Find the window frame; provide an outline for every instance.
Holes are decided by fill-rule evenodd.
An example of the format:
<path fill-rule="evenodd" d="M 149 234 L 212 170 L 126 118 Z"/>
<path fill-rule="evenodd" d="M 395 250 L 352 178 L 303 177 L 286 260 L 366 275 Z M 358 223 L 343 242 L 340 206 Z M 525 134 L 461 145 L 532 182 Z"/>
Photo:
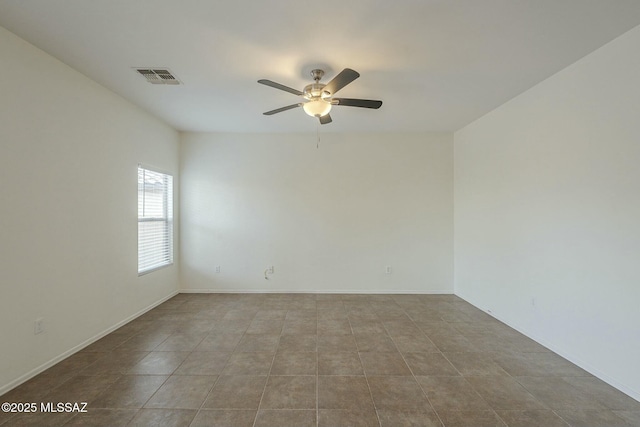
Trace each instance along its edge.
<path fill-rule="evenodd" d="M 173 175 L 165 171 L 154 167 L 139 163 L 137 168 L 138 172 L 138 208 L 137 221 L 138 225 L 137 238 L 137 254 L 138 258 L 137 265 L 138 276 L 142 276 L 174 264 L 174 233 L 173 220 L 174 216 L 173 207 Z M 143 253 L 140 246 L 141 236 L 140 223 L 159 222 L 164 223 L 163 232 L 166 236 L 166 243 L 163 242 L 160 250 L 167 253 L 167 259 L 160 263 L 156 263 L 141 269 L 141 258 Z M 161 174 L 163 179 L 162 194 L 162 216 L 149 217 L 141 216 L 141 204 L 140 197 L 143 196 L 142 205 L 142 212 L 147 208 L 146 199 L 147 193 L 141 190 L 141 183 L 144 184 L 144 175 L 145 171 L 155 174 Z M 142 182 L 140 178 L 141 171 L 143 175 Z"/>

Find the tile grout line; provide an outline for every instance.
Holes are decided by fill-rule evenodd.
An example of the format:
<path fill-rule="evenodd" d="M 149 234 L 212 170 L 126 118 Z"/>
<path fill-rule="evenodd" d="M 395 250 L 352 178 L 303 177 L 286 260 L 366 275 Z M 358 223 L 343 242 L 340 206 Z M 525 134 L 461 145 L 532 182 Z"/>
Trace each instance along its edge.
<path fill-rule="evenodd" d="M 498 419 L 506 425 L 508 424 L 497 412 L 495 408 L 488 402 L 484 398 L 476 389 L 471 383 L 470 385 L 473 390 L 488 406 Z M 531 393 L 527 389 L 524 385 L 520 384 L 514 376 L 501 367 L 499 363 L 496 363 L 504 372 L 529 394 L 544 407 L 548 408 L 548 406 L 542 402 L 535 396 Z M 454 324 L 459 322 L 449 322 L 445 319 L 441 319 L 448 324 L 452 324 L 453 323 L 452 327 L 462 334 L 466 340 L 466 335 Z M 444 352 L 442 352 L 442 356 L 461 374 L 462 378 L 466 378 L 462 374 L 448 358 Z M 552 410 L 553 413 L 561 418 L 562 421 L 566 423 L 566 421 L 561 417 L 556 412 Z M 483 353 L 486 351 L 477 351 Z"/>
<path fill-rule="evenodd" d="M 496 417 L 507 426 L 508 424 L 497 412 L 495 408 L 488 402 L 486 400 L 476 389 L 473 385 L 469 383 L 472 389 L 487 405 L 491 410 Z M 452 327 L 460 333 L 467 339 L 467 337 L 455 324 L 461 322 L 449 322 L 444 319 L 441 319 L 450 325 L 453 323 Z M 461 375 L 466 382 L 466 378 L 462 374 L 449 359 L 443 351 L 442 355 Z M 484 351 L 479 351 L 480 353 L 484 353 Z M 472 344 L 474 348 L 476 346 Z M 450 353 L 455 353 L 454 351 Z"/>
<path fill-rule="evenodd" d="M 227 358 L 224 365 L 217 376 L 211 388 L 208 392 L 205 398 L 196 413 L 193 420 L 191 421 L 190 425 L 192 425 L 196 418 L 200 413 L 202 411 L 207 400 L 220 379 L 227 364 L 231 358 L 242 339 L 246 335 L 246 330 L 245 330 Z M 223 320 L 222 319 L 214 319 L 214 326 L 207 335 L 211 334 L 215 326 L 215 320 Z"/>
<path fill-rule="evenodd" d="M 411 373 L 412 377 L 419 387 L 430 406 L 433 412 L 441 423 L 441 427 L 445 425 L 440 416 L 433 406 L 430 400 L 419 381 L 417 379 L 413 370 L 407 362 L 404 356 L 397 345 L 394 339 L 389 332 L 387 328 L 382 321 L 382 324 L 386 331 L 388 336 L 396 347 L 399 353 L 407 367 Z M 422 330 L 415 325 L 415 323 L 411 317 L 408 313 L 406 313 L 405 309 L 401 307 L 404 314 L 408 316 L 412 323 L 426 336 Z M 454 369 L 457 370 L 454 365 Z M 439 350 L 437 346 L 435 347 Z"/>
<path fill-rule="evenodd" d="M 278 341 L 272 359 L 266 378 L 265 383 L 258 406 L 256 410 L 256 414 L 252 426 L 255 427 L 259 413 L 269 380 L 271 375 L 271 371 L 277 354 L 279 345 L 284 329 L 284 323 L 283 326 L 278 337 Z M 286 315 L 289 311 L 287 308 L 287 312 L 285 315 L 285 322 L 286 320 Z M 264 304 L 262 302 L 261 306 Z"/>
<path fill-rule="evenodd" d="M 202 410 L 206 402 L 219 380 L 223 370 L 224 366 L 223 366 L 207 393 L 200 406 L 196 411 L 193 418 L 189 424 L 192 425 L 195 420 Z M 218 319 L 212 319 L 214 326 L 208 331 L 200 342 L 195 346 L 193 348 L 190 353 L 174 371 L 174 372 L 178 370 L 185 362 L 191 354 L 196 353 L 195 349 L 201 344 L 208 335 L 212 333 L 212 332 L 215 327 L 215 321 Z M 230 354 L 225 362 L 225 367 L 231 356 Z M 230 353 L 233 354 L 233 351 Z"/>
<path fill-rule="evenodd" d="M 359 349 L 357 345 L 357 340 L 355 340 L 355 336 L 351 322 L 348 312 L 345 306 L 345 311 L 347 316 L 347 320 L 350 326 L 351 334 L 356 342 L 356 348 L 363 372 L 365 380 L 374 409 L 379 426 L 382 425 L 376 404 L 375 403 L 367 375 L 360 353 Z"/>
<path fill-rule="evenodd" d="M 457 371 L 461 378 L 462 378 L 466 381 L 465 377 L 460 371 L 449 359 L 446 355 L 428 336 L 421 328 L 416 325 L 416 326 L 438 350 L 442 357 Z M 483 402 L 484 401 L 498 419 L 503 422 L 506 427 L 507 423 L 499 415 L 491 405 L 480 395 L 472 384 L 468 384 Z M 419 385 L 433 409 L 441 423 L 444 424 L 438 412 L 433 406 L 425 391 L 420 382 L 416 380 Z M 451 324 L 453 322 L 449 322 L 440 316 L 440 319 L 447 324 Z M 409 368 L 414 376 L 415 380 L 415 374 L 413 374 L 413 370 L 409 367 Z M 415 321 L 409 316 L 411 320 L 415 323 Z M 457 329 L 454 324 L 453 327 Z"/>
<path fill-rule="evenodd" d="M 444 352 L 441 352 L 441 354 L 454 368 L 459 373 L 461 378 L 467 382 L 471 388 L 482 401 L 486 403 L 496 417 L 507 426 L 508 424 L 486 400 L 475 388 L 472 384 L 467 381 L 465 377 L 455 365 L 449 360 Z M 424 391 L 426 395 L 426 393 L 423 388 L 423 393 Z M 423 387 L 419 384 L 421 388 Z M 436 413 L 437 415 L 437 410 Z M 440 419 L 439 415 L 438 416 Z"/>
<path fill-rule="evenodd" d="M 508 375 L 521 387 L 543 406 L 552 412 L 557 416 L 564 422 L 569 426 L 572 425 L 567 420 L 558 413 L 556 409 L 550 407 L 546 404 L 543 402 L 536 396 L 528 390 L 526 386 L 520 383 L 516 378 L 516 376 L 514 376 L 507 372 Z M 528 376 L 524 376 L 522 377 L 526 377 Z M 546 377 L 541 377 L 544 378 Z M 555 377 L 558 378 L 560 377 Z"/>

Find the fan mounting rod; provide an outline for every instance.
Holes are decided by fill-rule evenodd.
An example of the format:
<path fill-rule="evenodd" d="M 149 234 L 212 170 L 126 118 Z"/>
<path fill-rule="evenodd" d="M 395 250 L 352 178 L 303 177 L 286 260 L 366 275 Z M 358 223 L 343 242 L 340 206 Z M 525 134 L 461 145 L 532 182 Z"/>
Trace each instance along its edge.
<path fill-rule="evenodd" d="M 322 89 L 327 85 L 320 83 L 320 79 L 325 75 L 324 70 L 318 69 L 314 69 L 310 73 L 315 82 L 306 86 L 303 91 L 303 96 L 310 101 L 315 100 L 321 99 L 326 100 L 330 102 L 330 93 Z"/>

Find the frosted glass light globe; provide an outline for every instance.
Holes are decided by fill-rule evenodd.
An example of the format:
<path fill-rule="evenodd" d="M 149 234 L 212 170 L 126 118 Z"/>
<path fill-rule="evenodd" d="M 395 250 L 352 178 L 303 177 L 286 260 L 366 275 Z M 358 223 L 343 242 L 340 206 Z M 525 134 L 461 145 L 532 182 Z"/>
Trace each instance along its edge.
<path fill-rule="evenodd" d="M 315 117 L 321 117 L 326 115 L 331 111 L 332 104 L 322 99 L 314 99 L 316 100 L 311 100 L 303 104 L 303 108 L 306 113 L 310 116 Z"/>

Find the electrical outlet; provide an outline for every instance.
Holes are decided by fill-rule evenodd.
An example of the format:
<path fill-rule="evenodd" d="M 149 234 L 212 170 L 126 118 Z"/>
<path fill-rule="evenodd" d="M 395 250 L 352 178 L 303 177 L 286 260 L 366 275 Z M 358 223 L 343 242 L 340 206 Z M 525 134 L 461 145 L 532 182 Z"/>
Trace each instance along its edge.
<path fill-rule="evenodd" d="M 34 325 L 34 335 L 40 334 L 40 333 L 44 332 L 44 320 L 43 318 L 39 318 L 35 320 Z"/>
<path fill-rule="evenodd" d="M 221 273 L 221 266 L 216 266 L 215 269 L 215 273 Z"/>
<path fill-rule="evenodd" d="M 392 274 L 392 267 L 390 266 L 386 266 L 385 270 L 385 274 Z"/>
<path fill-rule="evenodd" d="M 273 266 L 269 266 L 267 270 L 267 274 L 274 274 L 274 266 L 272 265 Z"/>

